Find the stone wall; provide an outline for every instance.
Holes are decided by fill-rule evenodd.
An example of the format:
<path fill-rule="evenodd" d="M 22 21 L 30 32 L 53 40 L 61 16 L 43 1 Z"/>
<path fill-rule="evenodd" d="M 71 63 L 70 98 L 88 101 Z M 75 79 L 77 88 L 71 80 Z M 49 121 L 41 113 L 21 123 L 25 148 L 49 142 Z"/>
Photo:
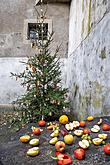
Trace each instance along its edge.
<path fill-rule="evenodd" d="M 32 0 L 4 0 L 0 1 L 0 57 L 25 57 L 29 55 L 33 55 L 35 51 L 31 49 L 30 43 L 26 45 L 23 41 L 23 36 L 24 36 L 23 32 L 24 28 L 24 23 L 26 19 L 37 19 L 37 13 L 34 7 L 36 1 Z M 69 10 L 69 3 L 52 3 L 47 6 L 47 9 L 46 18 L 52 20 L 52 24 L 53 28 L 52 29 L 55 33 L 53 37 L 53 42 L 52 47 L 53 51 L 56 47 L 56 46 L 62 44 L 59 55 L 61 56 L 59 57 L 67 57 L 67 52 L 68 34 L 68 30 Z M 38 11 L 39 10 L 39 6 L 37 6 Z M 46 8 L 45 6 L 44 4 L 44 8 Z"/>
<path fill-rule="evenodd" d="M 0 3 L 0 103 L 1 107 L 11 103 L 15 100 L 22 94 L 24 90 L 20 85 L 20 84 L 10 78 L 10 72 L 15 72 L 13 73 L 20 72 L 23 68 L 23 67 L 19 61 L 26 60 L 26 57 L 34 55 L 36 52 L 36 50 L 31 48 L 31 43 L 29 42 L 25 43 L 24 40 L 24 24 L 25 20 L 30 19 L 35 19 L 37 18 L 37 14 L 35 8 L 34 9 L 35 1 L 33 0 L 1 0 Z M 53 38 L 53 42 L 51 46 L 51 50 L 54 51 L 58 45 L 62 43 L 61 48 L 59 54 L 60 57 L 64 59 L 63 61 L 66 61 L 67 55 L 68 32 L 69 14 L 69 3 L 51 3 L 47 6 L 45 5 L 42 7 L 47 8 L 46 18 L 52 20 L 52 30 L 55 32 Z M 62 75 L 64 78 L 64 83 L 66 74 L 65 75 L 65 71 Z M 38 11 L 39 10 L 39 6 L 37 6 Z"/>
<path fill-rule="evenodd" d="M 72 0 L 71 4 L 70 15 L 69 38 L 69 45 L 68 64 L 67 85 L 69 88 L 69 96 L 72 103 L 71 104 L 72 111 L 79 119 L 83 119 L 89 115 L 99 116 L 110 115 L 110 58 L 110 0 Z"/>

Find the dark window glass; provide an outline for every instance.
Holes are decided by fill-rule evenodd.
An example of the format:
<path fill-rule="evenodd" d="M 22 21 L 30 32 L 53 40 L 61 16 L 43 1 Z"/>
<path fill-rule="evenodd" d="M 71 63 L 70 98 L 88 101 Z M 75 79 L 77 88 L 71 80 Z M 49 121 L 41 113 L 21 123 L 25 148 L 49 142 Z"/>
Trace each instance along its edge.
<path fill-rule="evenodd" d="M 44 24 L 40 23 L 28 23 L 28 32 L 27 36 L 28 34 L 28 39 L 36 39 L 43 40 L 41 39 L 46 40 L 47 39 L 48 33 L 48 23 L 42 23 Z"/>

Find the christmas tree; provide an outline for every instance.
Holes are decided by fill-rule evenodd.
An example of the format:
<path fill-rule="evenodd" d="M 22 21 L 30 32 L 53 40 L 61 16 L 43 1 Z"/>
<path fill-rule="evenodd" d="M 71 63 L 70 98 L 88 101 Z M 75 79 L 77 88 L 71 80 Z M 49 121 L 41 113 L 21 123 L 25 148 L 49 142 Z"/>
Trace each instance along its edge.
<path fill-rule="evenodd" d="M 46 120 L 49 116 L 53 116 L 53 114 L 56 118 L 60 116 L 65 108 L 69 105 L 67 99 L 66 101 L 67 89 L 61 87 L 61 79 L 60 60 L 57 56 L 59 51 L 59 47 L 58 46 L 54 54 L 51 53 L 50 48 L 51 50 L 51 45 L 53 33 L 49 35 L 49 31 L 47 37 L 45 37 L 45 30 L 43 22 L 44 22 L 45 16 L 41 7 L 41 12 L 40 21 L 38 25 L 36 25 L 40 27 L 33 30 L 37 35 L 37 36 L 32 42 L 32 47 L 36 47 L 37 49 L 37 53 L 33 56 L 28 58 L 27 62 L 24 62 L 25 66 L 25 70 L 21 73 L 17 74 L 11 73 L 12 75 L 16 77 L 16 79 L 20 78 L 22 81 L 21 85 L 25 86 L 27 90 L 25 94 L 19 99 L 17 100 L 17 104 L 21 107 L 22 113 L 23 111 L 22 116 L 25 120 L 27 122 L 28 120 L 28 122 L 41 119 L 43 115 Z"/>

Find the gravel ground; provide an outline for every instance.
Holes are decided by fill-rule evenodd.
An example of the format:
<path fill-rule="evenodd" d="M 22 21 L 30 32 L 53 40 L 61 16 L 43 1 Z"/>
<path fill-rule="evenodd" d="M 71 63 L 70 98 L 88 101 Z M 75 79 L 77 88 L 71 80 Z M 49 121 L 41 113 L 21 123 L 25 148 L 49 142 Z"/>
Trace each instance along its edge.
<path fill-rule="evenodd" d="M 49 144 L 50 136 L 50 134 L 53 132 L 48 130 L 44 126 L 43 131 L 41 135 L 39 136 L 31 136 L 33 137 L 31 138 L 36 137 L 40 139 L 40 143 L 39 145 L 40 151 L 41 151 L 39 155 L 35 157 L 30 157 L 26 156 L 26 154 L 27 150 L 31 147 L 29 146 L 31 145 L 22 143 L 19 141 L 19 137 L 25 134 L 27 134 L 32 135 L 31 128 L 32 126 L 36 126 L 37 128 L 37 124 L 33 123 L 30 124 L 16 132 L 15 133 L 12 129 L 8 128 L 8 124 L 6 125 L 1 125 L 0 130 L 0 165 L 55 165 L 57 164 L 56 160 L 53 160 L 50 156 L 50 151 L 52 151 L 52 154 L 54 157 L 55 153 L 55 148 Z M 78 141 L 82 139 L 81 138 L 75 137 L 75 139 L 73 145 L 69 146 L 70 145 L 66 146 L 65 153 L 70 154 L 73 160 L 73 165 L 90 165 L 88 164 L 95 165 L 100 165 L 104 164 L 106 165 L 110 165 L 110 156 L 107 156 L 103 151 L 103 145 L 97 146 L 96 146 L 92 144 L 90 145 L 89 149 L 86 150 L 86 155 L 84 160 L 80 160 L 80 161 L 74 158 L 73 151 L 79 147 L 78 145 Z M 90 128 L 99 121 L 99 118 L 95 118 L 94 120 L 90 122 L 86 122 L 86 127 Z M 100 129 L 100 133 L 106 133 L 108 134 L 108 138 L 106 141 L 106 143 L 110 143 L 110 131 L 105 131 L 107 132 L 102 131 L 102 127 L 100 125 L 101 131 Z M 110 117 L 103 117 L 103 123 L 109 123 L 110 125 Z M 93 138 L 97 137 L 98 133 L 91 133 L 92 138 Z M 59 139 L 59 140 L 63 140 L 63 138 L 60 134 Z M 73 134 L 73 131 L 70 133 Z M 64 126 L 59 126 L 62 127 Z"/>

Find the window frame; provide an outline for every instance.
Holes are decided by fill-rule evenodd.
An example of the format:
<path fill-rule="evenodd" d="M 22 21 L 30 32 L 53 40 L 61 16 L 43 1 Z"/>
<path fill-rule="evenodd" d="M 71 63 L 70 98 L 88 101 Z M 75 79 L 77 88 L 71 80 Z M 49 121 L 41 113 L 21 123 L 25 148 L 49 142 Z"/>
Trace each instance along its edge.
<path fill-rule="evenodd" d="M 25 19 L 24 22 L 23 36 L 23 43 L 28 44 L 31 42 L 31 39 L 29 39 L 28 34 L 28 28 L 29 24 L 36 24 L 39 23 L 37 24 L 44 22 L 42 23 L 47 23 L 48 25 L 48 33 L 50 33 L 51 35 L 52 31 L 52 19 L 43 19 L 45 20 L 39 19 L 40 20 L 36 19 Z"/>

